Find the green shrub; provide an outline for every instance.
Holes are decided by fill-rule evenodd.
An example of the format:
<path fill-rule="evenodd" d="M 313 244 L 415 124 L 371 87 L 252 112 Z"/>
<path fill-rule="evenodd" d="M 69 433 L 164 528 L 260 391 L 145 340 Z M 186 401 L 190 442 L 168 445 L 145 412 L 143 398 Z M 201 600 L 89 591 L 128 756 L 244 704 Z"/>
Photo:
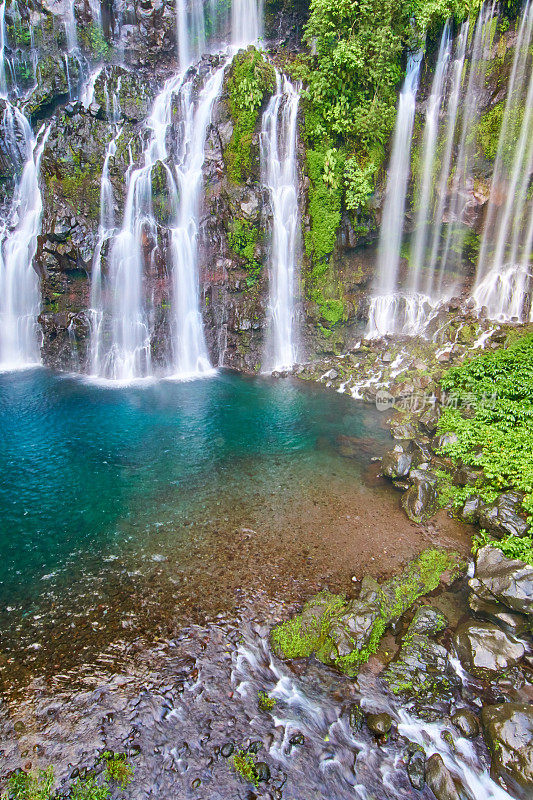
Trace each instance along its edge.
<path fill-rule="evenodd" d="M 251 753 L 240 749 L 231 759 L 231 763 L 235 771 L 248 782 L 254 784 L 256 787 L 259 783 L 259 776 L 256 768 L 254 755 Z"/>
<path fill-rule="evenodd" d="M 533 540 L 530 536 L 520 537 L 510 535 L 499 540 L 493 539 L 487 531 L 481 530 L 478 534 L 473 537 L 472 552 L 475 556 L 481 548 L 487 545 L 500 549 L 507 558 L 520 560 L 527 564 L 533 566 Z"/>

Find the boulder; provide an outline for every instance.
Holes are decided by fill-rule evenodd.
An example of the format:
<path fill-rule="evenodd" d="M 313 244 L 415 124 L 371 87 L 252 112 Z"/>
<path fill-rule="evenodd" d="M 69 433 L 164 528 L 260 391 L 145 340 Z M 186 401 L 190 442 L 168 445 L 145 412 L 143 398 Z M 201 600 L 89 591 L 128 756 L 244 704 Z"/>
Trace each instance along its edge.
<path fill-rule="evenodd" d="M 476 716 L 471 712 L 466 709 L 460 709 L 451 716 L 451 721 L 463 737 L 470 739 L 476 738 L 480 732 L 480 725 Z"/>
<path fill-rule="evenodd" d="M 420 791 L 424 788 L 425 780 L 425 775 L 426 757 L 424 751 L 418 747 L 409 757 L 407 765 L 407 771 L 410 782 L 414 789 Z"/>
<path fill-rule="evenodd" d="M 442 758 L 437 752 L 427 760 L 425 772 L 427 784 L 434 794 L 437 800 L 460 800 L 460 796 L 455 786 L 453 779 Z"/>
<path fill-rule="evenodd" d="M 375 736 L 379 738 L 388 734 L 392 727 L 392 719 L 390 715 L 384 711 L 380 713 L 372 714 L 368 714 L 366 719 L 368 728 Z"/>
<path fill-rule="evenodd" d="M 408 477 L 412 464 L 412 456 L 404 450 L 402 446 L 395 446 L 394 450 L 389 451 L 382 457 L 382 474 L 386 477 L 393 479 Z"/>
<path fill-rule="evenodd" d="M 492 756 L 492 767 L 495 773 L 511 784 L 511 788 L 514 782 L 525 789 L 533 792 L 533 704 L 506 703 L 501 705 L 484 706 L 481 713 L 481 720 L 486 741 Z"/>
<path fill-rule="evenodd" d="M 488 545 L 477 552 L 476 565 L 474 578 L 470 580 L 469 584 L 473 592 L 484 599 L 496 599 L 511 609 L 524 614 L 533 614 L 533 566 L 528 565 L 521 561 L 507 558 L 500 549 Z"/>
<path fill-rule="evenodd" d="M 454 637 L 454 642 L 459 659 L 468 671 L 479 677 L 490 678 L 516 665 L 525 654 L 525 649 L 523 644 L 509 636 L 497 626 L 488 622 L 469 621 L 459 626 Z"/>
<path fill-rule="evenodd" d="M 519 512 L 520 508 L 520 497 L 513 493 L 507 493 L 500 496 L 494 505 L 484 506 L 480 509 L 479 516 L 479 523 L 481 527 L 487 530 L 497 538 L 502 538 L 509 535 L 512 535 L 521 537 L 526 535 L 529 529 L 529 524 Z"/>
<path fill-rule="evenodd" d="M 533 627 L 533 620 L 521 614 L 514 612 L 502 604 L 494 600 L 489 599 L 485 599 L 471 592 L 468 598 L 468 604 L 474 616 L 492 622 L 512 634 L 518 636 L 528 635 Z"/>
<path fill-rule="evenodd" d="M 418 523 L 426 520 L 435 514 L 439 509 L 437 492 L 435 486 L 429 480 L 419 480 L 405 492 L 401 500 L 402 506 L 408 517 L 413 521 Z"/>

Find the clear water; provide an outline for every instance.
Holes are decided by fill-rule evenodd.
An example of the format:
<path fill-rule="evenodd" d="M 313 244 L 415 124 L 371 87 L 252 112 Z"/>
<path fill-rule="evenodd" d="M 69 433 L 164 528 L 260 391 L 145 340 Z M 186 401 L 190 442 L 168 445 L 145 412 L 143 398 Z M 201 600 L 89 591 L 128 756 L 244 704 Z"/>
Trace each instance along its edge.
<path fill-rule="evenodd" d="M 204 602 L 216 581 L 218 597 L 228 574 L 236 581 L 238 552 L 226 553 L 227 546 L 240 550 L 235 531 L 258 530 L 265 547 L 247 558 L 273 561 L 285 554 L 288 572 L 294 571 L 294 526 L 324 497 L 333 503 L 354 494 L 361 483 L 361 472 L 386 439 L 379 414 L 335 393 L 302 383 L 220 374 L 214 379 L 184 383 L 165 381 L 114 389 L 39 369 L 0 376 L 0 629 L 11 626 L 15 640 L 15 619 L 31 614 L 55 615 L 56 632 L 63 626 L 65 617 L 105 602 L 113 612 L 144 586 L 149 597 L 158 595 L 151 581 L 175 587 L 177 574 L 188 590 L 180 595 L 184 606 L 191 605 L 191 590 Z M 361 438 L 361 452 L 354 458 L 342 458 L 336 443 L 339 434 Z"/>

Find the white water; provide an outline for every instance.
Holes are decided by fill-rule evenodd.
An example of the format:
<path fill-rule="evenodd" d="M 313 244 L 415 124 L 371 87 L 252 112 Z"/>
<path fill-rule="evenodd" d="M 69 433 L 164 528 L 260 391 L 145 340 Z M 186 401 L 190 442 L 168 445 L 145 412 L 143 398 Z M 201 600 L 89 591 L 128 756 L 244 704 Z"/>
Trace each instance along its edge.
<path fill-rule="evenodd" d="M 297 359 L 296 337 L 294 329 L 296 282 L 296 264 L 299 253 L 299 240 L 298 177 L 296 148 L 297 144 L 297 124 L 300 93 L 287 79 L 276 72 L 276 90 L 263 114 L 260 147 L 262 180 L 268 191 L 269 203 L 272 216 L 269 265 L 270 287 L 268 315 L 269 327 L 265 364 L 269 371 L 291 368 Z"/>
<path fill-rule="evenodd" d="M 0 3 L 0 97 L 4 99 L 7 98 L 7 84 L 5 66 L 5 45 L 6 37 L 5 14 L 5 0 Z"/>
<path fill-rule="evenodd" d="M 232 0 L 231 28 L 232 32 L 231 41 L 233 46 L 238 48 L 245 47 L 261 39 L 263 35 L 263 0 Z"/>
<path fill-rule="evenodd" d="M 533 79 L 530 48 L 533 30 L 533 2 L 529 1 L 525 7 L 519 28 L 495 163 L 489 203 L 483 233 L 473 297 L 478 309 L 485 307 L 491 319 L 526 321 L 533 312 L 530 294 L 533 287 L 531 260 L 533 232 L 533 202 L 528 196 L 530 180 L 533 170 Z M 517 136 L 515 129 L 517 115 L 522 107 L 523 112 L 521 125 Z"/>
<path fill-rule="evenodd" d="M 450 25 L 447 21 L 442 34 L 437 62 L 430 96 L 428 100 L 425 121 L 422 149 L 422 155 L 421 174 L 416 193 L 418 205 L 415 226 L 415 233 L 411 247 L 410 262 L 410 287 L 413 292 L 420 292 L 423 280 L 422 270 L 425 262 L 430 222 L 433 215 L 432 193 L 436 184 L 435 161 L 440 115 L 449 63 L 451 58 L 452 42 L 450 34 Z"/>
<path fill-rule="evenodd" d="M 6 219 L 2 223 L 0 233 L 0 369 L 19 369 L 40 363 L 40 331 L 37 322 L 40 306 L 40 293 L 39 278 L 33 267 L 33 261 L 37 248 L 37 237 L 39 232 L 43 207 L 39 184 L 40 163 L 49 129 L 34 137 L 29 122 L 17 108 L 8 103 L 2 121 L 2 135 L 8 139 L 15 134 L 17 139 L 10 144 L 10 152 L 17 153 L 22 149 L 24 162 L 20 179 L 16 185 L 13 200 Z"/>
<path fill-rule="evenodd" d="M 459 107 L 459 103 L 469 30 L 469 20 L 462 25 L 458 40 L 457 49 L 452 68 L 451 85 L 446 112 L 446 124 L 442 164 L 437 189 L 438 200 L 433 219 L 430 251 L 427 280 L 425 286 L 425 292 L 433 297 L 437 286 L 441 293 L 445 263 L 441 260 L 439 269 L 437 269 L 437 263 L 442 234 L 444 216 L 448 187 L 452 165 L 453 147 Z"/>
<path fill-rule="evenodd" d="M 409 56 L 404 84 L 400 96 L 391 159 L 388 172 L 386 195 L 379 241 L 377 276 L 374 295 L 371 301 L 371 309 L 367 336 L 373 337 L 396 332 L 397 322 L 389 313 L 391 306 L 387 300 L 397 289 L 399 267 L 407 189 L 409 177 L 412 136 L 422 52 Z"/>
<path fill-rule="evenodd" d="M 457 156 L 454 162 L 454 171 L 447 214 L 448 220 L 444 247 L 441 259 L 441 280 L 443 275 L 443 270 L 449 266 L 449 258 L 460 267 L 465 231 L 464 222 L 471 196 L 472 184 L 472 167 L 475 154 L 474 147 L 474 138 L 471 134 L 478 122 L 481 104 L 480 100 L 485 87 L 485 79 L 490 56 L 493 29 L 492 25 L 496 4 L 495 0 L 491 5 L 485 3 L 482 7 L 475 27 L 467 86 L 464 98 L 461 105 L 462 114 L 460 136 Z M 439 293 L 442 286 L 435 286 Z"/>
<path fill-rule="evenodd" d="M 179 98 L 183 128 L 183 133 L 175 168 L 177 180 L 177 194 L 175 199 L 178 209 L 175 221 L 171 229 L 171 246 L 173 277 L 173 299 L 172 339 L 173 355 L 171 368 L 172 376 L 181 379 L 198 377 L 212 371 L 204 335 L 202 317 L 199 306 L 198 263 L 198 221 L 206 136 L 214 105 L 221 92 L 226 63 L 211 75 L 200 95 L 196 106 L 192 103 L 191 94 L 193 89 L 191 81 L 182 87 Z"/>

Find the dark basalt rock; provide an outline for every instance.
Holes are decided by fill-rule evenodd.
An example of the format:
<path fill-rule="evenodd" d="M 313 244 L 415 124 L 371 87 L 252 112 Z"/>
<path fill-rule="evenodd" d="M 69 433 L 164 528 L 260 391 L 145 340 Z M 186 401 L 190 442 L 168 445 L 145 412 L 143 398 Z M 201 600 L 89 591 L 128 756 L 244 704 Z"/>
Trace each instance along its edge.
<path fill-rule="evenodd" d="M 349 724 L 351 729 L 354 733 L 358 732 L 362 729 L 364 721 L 364 714 L 359 704 L 355 703 L 349 708 Z"/>
<path fill-rule="evenodd" d="M 404 478 L 409 475 L 412 465 L 412 457 L 401 445 L 397 445 L 394 449 L 388 452 L 383 456 L 382 463 L 382 474 L 386 477 L 393 479 Z"/>
<path fill-rule="evenodd" d="M 466 669 L 474 675 L 484 678 L 491 678 L 516 665 L 523 657 L 525 653 L 524 644 L 512 638 L 494 624 L 486 622 L 469 621 L 464 623 L 457 629 L 454 639 L 456 650 L 459 658 Z"/>
<path fill-rule="evenodd" d="M 492 755 L 492 767 L 494 772 L 501 777 L 513 788 L 515 783 L 529 793 L 522 795 L 532 797 L 529 792 L 533 792 L 533 704 L 524 704 L 506 703 L 502 705 L 484 706 L 481 713 L 481 718 L 485 738 Z"/>
<path fill-rule="evenodd" d="M 528 620 L 528 617 L 512 611 L 502 604 L 492 600 L 486 600 L 471 592 L 468 599 L 468 604 L 473 614 L 478 618 L 494 623 L 511 634 L 519 636 L 527 635 L 531 630 L 533 626 L 533 620 Z"/>
<path fill-rule="evenodd" d="M 450 432 L 437 435 L 432 442 L 433 451 L 438 452 L 442 448 L 449 445 L 454 444 L 458 442 L 458 437 L 456 433 Z"/>
<path fill-rule="evenodd" d="M 463 521 L 469 524 L 475 524 L 479 519 L 479 513 L 482 506 L 482 503 L 479 497 L 470 497 L 464 504 L 459 515 Z"/>
<path fill-rule="evenodd" d="M 410 755 L 407 765 L 407 772 L 410 782 L 414 789 L 420 791 L 424 788 L 425 780 L 426 757 L 424 751 L 418 748 Z"/>
<path fill-rule="evenodd" d="M 418 523 L 426 520 L 435 514 L 438 510 L 438 496 L 434 485 L 427 480 L 419 480 L 412 486 L 407 491 L 402 497 L 401 502 L 403 508 L 410 520 Z"/>
<path fill-rule="evenodd" d="M 437 752 L 427 760 L 425 773 L 427 784 L 434 794 L 437 800 L 460 800 L 460 796 L 455 786 L 453 779 L 442 758 Z"/>
<path fill-rule="evenodd" d="M 480 734 L 480 725 L 476 716 L 471 712 L 466 709 L 461 709 L 452 714 L 451 721 L 463 737 L 470 739 L 475 738 Z"/>
<path fill-rule="evenodd" d="M 501 550 L 488 545 L 478 552 L 476 560 L 476 568 L 474 578 L 470 580 L 469 584 L 473 592 L 484 600 L 496 600 L 504 604 L 509 608 L 524 614 L 533 614 L 533 567 L 519 560 L 513 560 L 505 557 Z"/>
<path fill-rule="evenodd" d="M 479 516 L 479 523 L 481 527 L 487 530 L 499 539 L 505 536 L 512 535 L 521 537 L 526 535 L 529 529 L 529 525 L 524 517 L 520 515 L 520 497 L 513 493 L 508 493 L 500 496 L 496 504 L 489 506 L 484 506 L 480 509 Z"/>

